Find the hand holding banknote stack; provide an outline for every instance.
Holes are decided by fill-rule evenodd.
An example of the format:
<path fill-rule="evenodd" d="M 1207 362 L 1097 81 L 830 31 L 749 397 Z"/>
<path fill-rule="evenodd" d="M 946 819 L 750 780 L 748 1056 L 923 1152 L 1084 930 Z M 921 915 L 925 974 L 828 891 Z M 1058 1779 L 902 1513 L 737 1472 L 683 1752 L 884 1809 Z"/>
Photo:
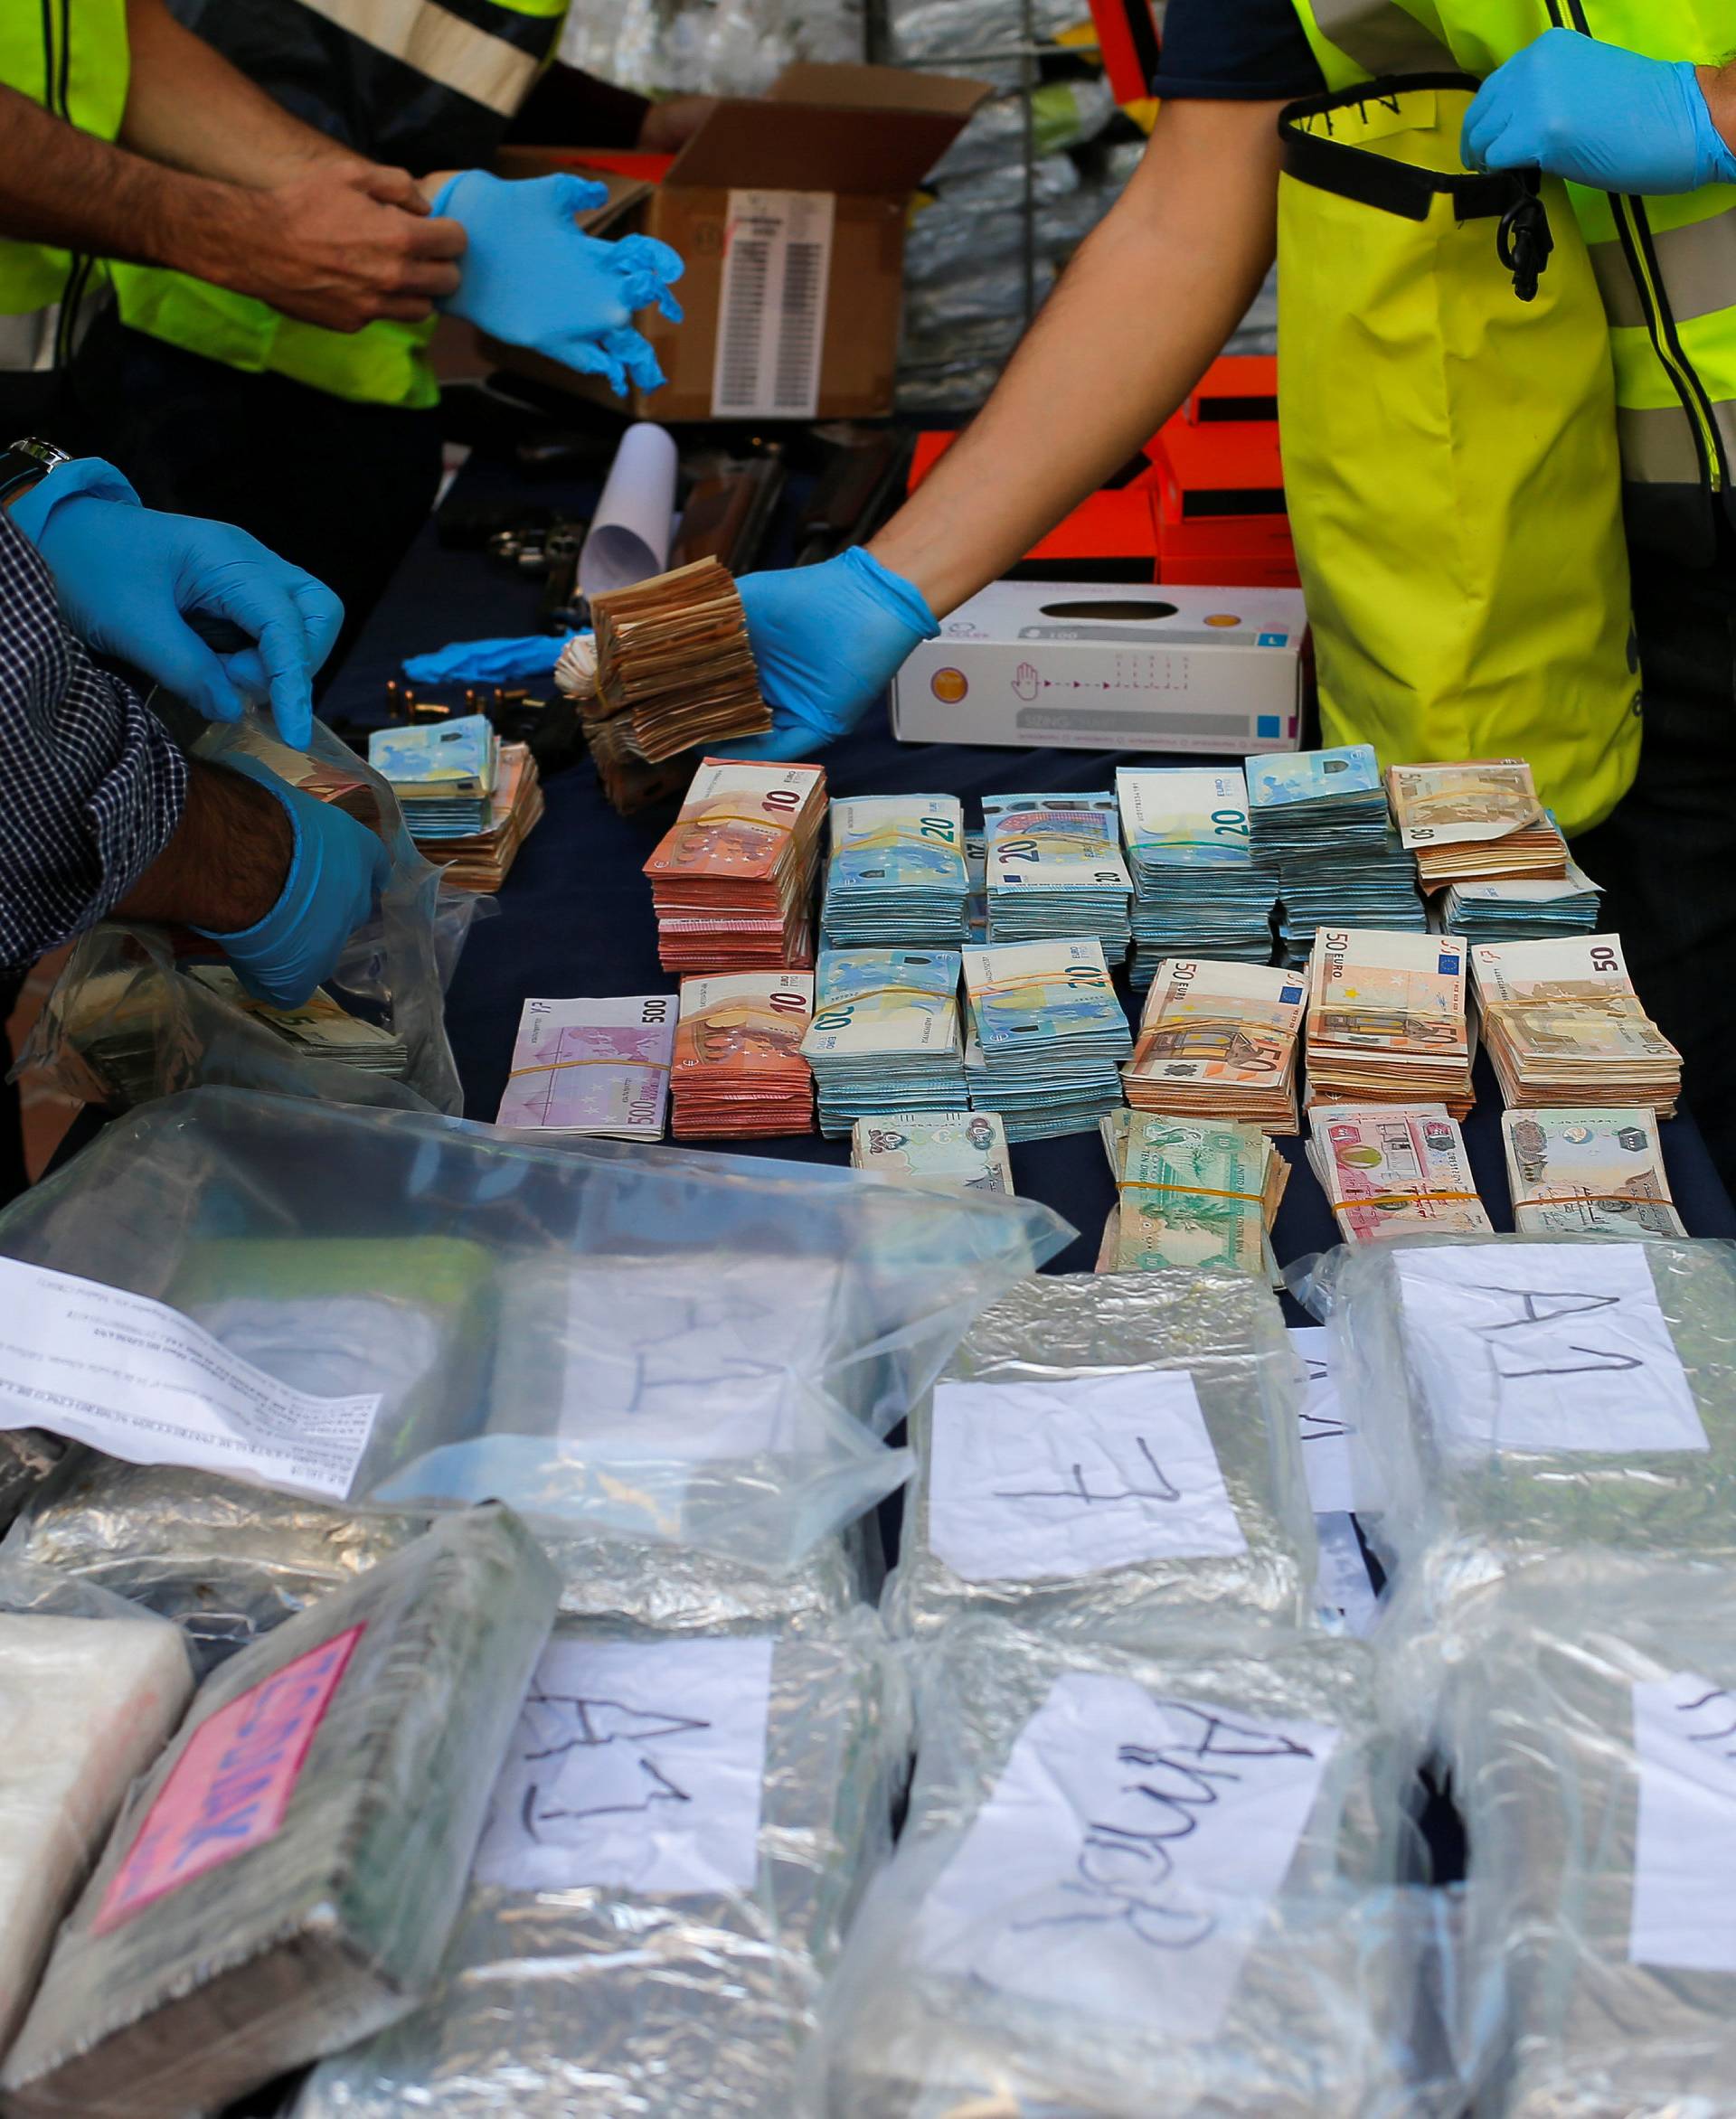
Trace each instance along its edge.
<path fill-rule="evenodd" d="M 956 796 L 915 794 L 835 800 L 830 812 L 831 846 L 822 917 L 825 941 L 831 946 L 893 946 L 958 947 L 962 944 L 968 885 L 962 808 Z"/>
<path fill-rule="evenodd" d="M 888 1109 L 964 1112 L 968 1107 L 958 1004 L 960 958 L 957 951 L 862 949 L 822 951 L 816 976 L 815 1016 L 801 1047 L 818 1088 L 820 1129 L 829 1138 L 848 1135 L 857 1117 Z"/>
<path fill-rule="evenodd" d="M 1646 1013 L 1631 983 L 1617 935 L 1477 946 L 1470 956 L 1486 1042 L 1505 1103 L 1511 1107 L 1644 1106 L 1671 1116 L 1681 1086 L 1681 1057 Z"/>
<path fill-rule="evenodd" d="M 995 944 L 1047 938 L 1096 936 L 1110 965 L 1123 963 L 1128 950 L 1131 879 L 1121 855 L 1118 808 L 1113 793 L 984 796 L 987 940 Z"/>
<path fill-rule="evenodd" d="M 1432 1103 L 1404 1107 L 1318 1107 L 1310 1110 L 1309 1163 L 1330 1202 L 1340 1230 L 1347 1242 L 1359 1243 L 1391 1234 L 1420 1231 L 1493 1233 L 1493 1226 L 1477 1195 L 1460 1128 L 1443 1105 Z"/>
<path fill-rule="evenodd" d="M 851 1166 L 901 1182 L 922 1182 L 1013 1195 L 1014 1186 L 1005 1129 L 998 1114 L 986 1111 L 951 1114 L 916 1112 L 876 1115 L 857 1120 L 852 1131 Z"/>
<path fill-rule="evenodd" d="M 1466 1116 L 1473 1107 L 1465 945 L 1451 935 L 1389 934 L 1374 930 L 1322 929 L 1310 959 L 1307 1034 L 1307 1105 L 1443 1102 L 1456 1119 Z"/>
<path fill-rule="evenodd" d="M 1118 1121 L 1106 1130 L 1106 1143 L 1118 1175 L 1118 1220 L 1112 1263 L 1106 1268 L 1119 1272 L 1155 1271 L 1175 1267 L 1232 1270 L 1269 1279 L 1277 1277 L 1269 1237 L 1288 1179 L 1288 1165 L 1266 1135 L 1239 1125 L 1175 1119 L 1136 1112 L 1127 1116 L 1124 1136 Z"/>
<path fill-rule="evenodd" d="M 593 692 L 580 697 L 580 710 L 589 721 L 621 718 L 627 749 L 652 765 L 703 745 L 769 732 L 772 714 L 761 696 L 741 599 L 728 570 L 709 558 L 637 583 L 599 593 L 592 598 L 597 664 Z"/>
<path fill-rule="evenodd" d="M 814 1083 L 800 1048 L 813 1012 L 814 975 L 783 970 L 684 978 L 672 1071 L 673 1135 L 677 1139 L 778 1138 L 814 1131 Z"/>
<path fill-rule="evenodd" d="M 1133 1058 L 1122 1072 L 1127 1102 L 1136 1109 L 1248 1123 L 1276 1135 L 1297 1131 L 1297 1070 L 1306 994 L 1301 974 L 1265 966 L 1171 958 L 1160 963 L 1145 1006 Z"/>
<path fill-rule="evenodd" d="M 659 960 L 665 970 L 684 972 L 809 967 L 812 962 L 812 910 L 820 833 L 826 808 L 826 774 L 818 765 L 764 764 L 706 758 L 694 777 L 676 820 L 646 863 L 658 928 Z"/>
<path fill-rule="evenodd" d="M 1625 1109 L 1572 1108 L 1503 1112 L 1502 1125 L 1515 1227 L 1520 1232 L 1572 1237 L 1605 1233 L 1648 1238 L 1685 1236 L 1686 1232 L 1674 1207 L 1655 1112 L 1637 1107 Z"/>
<path fill-rule="evenodd" d="M 1521 758 L 1395 766 L 1387 769 L 1388 794 L 1404 848 L 1415 855 L 1424 891 L 1431 893 L 1456 881 L 1481 879 L 1562 879 L 1565 871 L 1566 845 L 1537 797 L 1529 764 Z"/>
<path fill-rule="evenodd" d="M 495 1123 L 504 1127 L 571 1135 L 656 1141 L 663 1138 L 677 1012 L 675 999 L 665 995 L 558 1000 L 533 998 L 524 1003 L 510 1072 Z"/>

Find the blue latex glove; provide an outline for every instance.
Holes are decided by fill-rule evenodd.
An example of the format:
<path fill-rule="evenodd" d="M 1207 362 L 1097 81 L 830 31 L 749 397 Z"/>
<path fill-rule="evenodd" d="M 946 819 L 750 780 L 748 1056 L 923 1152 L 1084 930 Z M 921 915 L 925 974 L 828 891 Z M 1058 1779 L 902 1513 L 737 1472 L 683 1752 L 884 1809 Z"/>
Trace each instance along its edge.
<path fill-rule="evenodd" d="M 727 746 L 730 757 L 788 760 L 806 756 L 854 727 L 916 646 L 939 634 L 939 625 L 920 590 L 857 546 L 820 565 L 748 575 L 738 583 L 764 697 L 774 711 L 774 730 L 765 737 Z"/>
<path fill-rule="evenodd" d="M 407 658 L 402 664 L 405 674 L 415 683 L 502 683 L 522 680 L 550 679 L 561 651 L 575 634 L 501 637 L 456 642 L 433 651 Z"/>
<path fill-rule="evenodd" d="M 85 458 L 57 467 L 12 505 L 11 519 L 37 546 L 53 576 L 58 600 L 68 626 L 91 648 L 135 665 L 211 720 L 237 721 L 250 704 L 269 702 L 279 733 L 293 749 L 305 749 L 312 737 L 312 677 L 323 664 L 342 626 L 343 605 L 328 589 L 234 525 L 144 509 L 127 481 L 101 459 Z M 248 643 L 225 653 L 209 645 L 198 626 Z"/>
<path fill-rule="evenodd" d="M 674 323 L 684 315 L 667 287 L 685 270 L 683 259 L 669 245 L 639 234 L 605 241 L 579 231 L 573 216 L 604 202 L 607 187 L 571 174 L 511 182 L 472 169 L 448 180 L 432 201 L 431 212 L 460 221 L 467 237 L 458 291 L 439 305 L 497 338 L 537 351 L 581 372 L 606 375 L 617 395 L 626 395 L 628 380 L 649 391 L 665 381 L 648 343 L 631 323 L 632 313 L 653 303 Z"/>
<path fill-rule="evenodd" d="M 1607 192 L 1660 194 L 1691 192 L 1714 183 L 1736 183 L 1736 158 L 1714 126 L 1693 63 L 1654 61 L 1566 29 L 1552 27 L 1490 75 L 1468 108 L 1462 130 L 1461 155 L 1467 167 L 1485 171 L 1532 167 Z"/>
<path fill-rule="evenodd" d="M 390 873 L 390 860 L 380 838 L 356 819 L 284 782 L 258 759 L 245 754 L 227 758 L 224 765 L 260 784 L 279 800 L 290 819 L 295 842 L 290 867 L 278 901 L 259 922 L 240 931 L 196 930 L 219 943 L 244 988 L 255 998 L 275 1007 L 299 1007 L 334 970 L 353 931 L 365 921 Z"/>

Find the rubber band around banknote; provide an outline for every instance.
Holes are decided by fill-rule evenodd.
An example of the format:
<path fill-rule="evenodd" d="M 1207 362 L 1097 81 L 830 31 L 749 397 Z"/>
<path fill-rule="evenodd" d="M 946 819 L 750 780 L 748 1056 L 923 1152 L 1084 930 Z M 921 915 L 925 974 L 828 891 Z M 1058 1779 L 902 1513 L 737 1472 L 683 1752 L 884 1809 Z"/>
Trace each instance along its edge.
<path fill-rule="evenodd" d="M 599 1066 L 670 1072 L 672 1063 L 630 1058 L 620 1054 L 599 1057 L 587 1057 L 552 1061 L 509 1070 L 508 1079 L 562 1070 L 578 1067 Z"/>
<path fill-rule="evenodd" d="M 794 831 L 794 823 L 768 815 L 747 816 L 733 813 L 720 813 L 709 810 L 699 810 L 684 821 L 689 824 L 732 824 L 755 826 L 761 825 L 788 833 Z"/>
<path fill-rule="evenodd" d="M 1137 1181 L 1124 1179 L 1119 1181 L 1119 1190 L 1152 1190 L 1203 1198 L 1247 1201 L 1264 1205 L 1264 1194 L 1226 1191 L 1149 1181 Z"/>

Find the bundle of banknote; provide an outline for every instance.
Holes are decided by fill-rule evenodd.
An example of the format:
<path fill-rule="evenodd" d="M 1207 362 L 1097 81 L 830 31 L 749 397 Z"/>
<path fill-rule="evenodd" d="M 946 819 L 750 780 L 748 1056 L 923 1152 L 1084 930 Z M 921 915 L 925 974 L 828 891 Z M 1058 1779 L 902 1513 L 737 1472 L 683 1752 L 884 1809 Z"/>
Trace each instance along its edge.
<path fill-rule="evenodd" d="M 1128 953 L 1131 879 L 1121 855 L 1117 797 L 1108 790 L 1100 793 L 985 796 L 986 908 L 991 944 L 1096 935 L 1109 964 L 1120 964 Z"/>
<path fill-rule="evenodd" d="M 964 1071 L 958 990 L 961 965 L 958 952 L 886 949 L 822 950 L 816 977 L 815 1014 L 802 1044 L 818 1091 L 820 1129 L 828 1138 L 847 1135 L 857 1117 L 884 1110 L 966 1112 L 969 1102 Z"/>
<path fill-rule="evenodd" d="M 1150 984 L 1157 963 L 1169 956 L 1190 956 L 1265 964 L 1272 957 L 1271 913 L 1277 895 L 1276 877 L 1251 857 L 1246 782 L 1241 767 L 1220 768 L 1119 768 L 1116 792 L 1135 890 L 1131 924 L 1136 950 L 1130 975 L 1136 987 Z"/>
<path fill-rule="evenodd" d="M 1300 974 L 1260 965 L 1181 958 L 1160 962 L 1144 1009 L 1132 1060 L 1122 1072 L 1127 1102 L 1136 1109 L 1246 1123 L 1277 1135 L 1297 1131 L 1297 1072 L 1307 991 Z"/>
<path fill-rule="evenodd" d="M 1427 916 L 1417 885 L 1416 858 L 1406 851 L 1390 816 L 1385 788 L 1373 746 L 1356 745 L 1309 752 L 1266 755 L 1247 761 L 1253 857 L 1278 880 L 1280 937 L 1287 964 L 1305 962 L 1319 927 L 1365 927 L 1397 931 L 1422 931 Z"/>
<path fill-rule="evenodd" d="M 542 817 L 545 806 L 537 764 L 527 744 L 514 742 L 500 745 L 498 778 L 491 799 L 490 823 L 486 830 L 464 837 L 419 840 L 419 849 L 429 862 L 443 868 L 448 880 L 458 888 L 481 892 L 498 890 L 514 864 L 523 843 Z"/>
<path fill-rule="evenodd" d="M 1502 1125 L 1515 1228 L 1521 1233 L 1579 1236 L 1602 1232 L 1646 1237 L 1686 1236 L 1671 1195 L 1655 1112 L 1646 1107 L 1622 1108 L 1564 1108 L 1503 1112 Z"/>
<path fill-rule="evenodd" d="M 708 558 L 625 588 L 600 592 L 592 600 L 597 660 L 594 692 L 580 700 L 581 711 L 589 719 L 625 718 L 629 749 L 654 764 L 696 747 L 770 731 L 772 716 L 762 697 L 741 599 L 728 570 Z"/>
<path fill-rule="evenodd" d="M 1561 878 L 1566 847 L 1537 797 L 1529 764 L 1521 758 L 1392 766 L 1387 772 L 1388 796 L 1405 848 L 1416 856 L 1422 886 L 1431 892 L 1456 880 L 1485 878 Z"/>
<path fill-rule="evenodd" d="M 467 839 L 492 828 L 493 796 L 500 775 L 500 742 L 486 715 L 473 714 L 425 724 L 374 730 L 369 736 L 368 763 L 392 785 L 412 837 L 420 841 Z"/>
<path fill-rule="evenodd" d="M 1644 1105 L 1666 1116 L 1673 1114 L 1681 1082 L 1681 1056 L 1646 1012 L 1631 984 L 1618 935 L 1604 935 L 1476 946 L 1470 956 L 1485 1036 L 1506 1105 L 1529 1107 L 1573 1106 L 1623 1107 Z"/>
<path fill-rule="evenodd" d="M 920 1182 L 1012 1195 L 1014 1188 L 1005 1133 L 1000 1115 L 991 1111 L 948 1114 L 921 1111 L 872 1116 L 858 1119 L 852 1130 L 851 1166 L 901 1182 Z"/>
<path fill-rule="evenodd" d="M 676 1139 L 780 1137 L 814 1131 L 813 1077 L 800 1048 L 813 1013 L 814 978 L 811 973 L 763 970 L 683 978 L 672 1074 L 672 1133 Z"/>
<path fill-rule="evenodd" d="M 831 845 L 823 911 L 824 938 L 832 946 L 885 946 L 958 947 L 962 941 L 968 882 L 961 804 L 954 796 L 915 794 L 835 800 L 831 811 Z"/>
<path fill-rule="evenodd" d="M 673 802 L 684 793 L 700 759 L 697 752 L 682 753 L 654 765 L 639 758 L 628 746 L 629 722 L 623 717 L 598 721 L 581 721 L 580 729 L 606 798 L 619 815 L 631 815 Z"/>
<path fill-rule="evenodd" d="M 1120 1102 L 1118 1063 L 1131 1055 L 1131 1038 L 1098 939 L 1079 937 L 965 950 L 964 969 L 976 1041 L 981 1051 L 981 1088 L 973 1083 L 971 1098 L 1002 1114 L 1010 1141 L 1051 1137 L 1092 1129 L 1099 1116 Z"/>
<path fill-rule="evenodd" d="M 744 762 L 707 757 L 693 778 L 676 821 L 645 864 L 658 926 L 659 959 L 665 970 L 689 971 L 807 967 L 812 963 L 812 910 L 821 827 L 826 809 L 826 776 L 819 765 Z"/>
<path fill-rule="evenodd" d="M 1322 929 L 1310 960 L 1307 1027 L 1307 1108 L 1321 1105 L 1443 1102 L 1457 1119 L 1467 1116 L 1475 1101 L 1471 1078 L 1473 1051 L 1467 1015 L 1467 950 L 1462 939 L 1451 935 L 1392 933 L 1366 929 Z"/>
<path fill-rule="evenodd" d="M 1443 1104 L 1429 1102 L 1405 1106 L 1322 1106 L 1310 1109 L 1309 1162 L 1347 1242 L 1359 1243 L 1395 1232 L 1437 1231 L 1493 1234 L 1493 1226 L 1478 1197 L 1460 1128 Z"/>
<path fill-rule="evenodd" d="M 1111 1267 L 1117 1272 L 1154 1271 L 1175 1267 L 1232 1269 L 1269 1279 L 1277 1275 L 1269 1238 L 1288 1180 L 1288 1165 L 1266 1135 L 1248 1126 L 1131 1112 L 1105 1129 L 1105 1144 L 1118 1179 L 1118 1220 Z"/>
<path fill-rule="evenodd" d="M 185 974 L 211 993 L 278 1036 L 306 1058 L 340 1061 L 371 1073 L 400 1078 L 409 1070 L 410 1056 L 405 1041 L 388 1028 L 349 1012 L 322 986 L 297 1008 L 277 1008 L 250 996 L 227 965 L 189 964 Z"/>
<path fill-rule="evenodd" d="M 967 833 L 965 842 L 967 882 L 963 939 L 967 945 L 986 946 L 988 940 L 988 918 L 986 869 L 986 835 L 982 833 Z"/>
<path fill-rule="evenodd" d="M 1601 888 L 1579 867 L 1563 847 L 1563 874 L 1558 879 L 1472 881 L 1451 883 L 1440 903 L 1442 926 L 1473 944 L 1536 939 L 1592 932 L 1599 924 Z"/>
<path fill-rule="evenodd" d="M 656 1141 L 664 1135 L 678 1003 L 666 995 L 558 999 L 531 998 L 524 1003 L 508 1078 L 495 1123 L 504 1127 L 560 1134 Z"/>

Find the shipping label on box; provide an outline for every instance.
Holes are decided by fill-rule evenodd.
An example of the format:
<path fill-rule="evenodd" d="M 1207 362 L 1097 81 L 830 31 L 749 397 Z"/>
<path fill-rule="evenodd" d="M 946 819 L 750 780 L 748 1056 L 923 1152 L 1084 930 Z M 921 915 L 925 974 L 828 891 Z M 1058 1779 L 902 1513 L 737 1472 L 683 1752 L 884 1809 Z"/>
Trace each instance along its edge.
<path fill-rule="evenodd" d="M 918 648 L 901 667 L 892 689 L 892 730 L 898 740 L 1241 756 L 1299 747 L 1307 614 L 1300 591 L 1279 589 L 1165 587 L 1151 591 L 1119 585 L 1002 581 L 961 606 L 944 625 L 939 637 Z"/>
<path fill-rule="evenodd" d="M 814 418 L 818 401 L 836 202 L 831 193 L 780 190 L 731 190 L 728 202 L 711 410 L 712 418 Z"/>

